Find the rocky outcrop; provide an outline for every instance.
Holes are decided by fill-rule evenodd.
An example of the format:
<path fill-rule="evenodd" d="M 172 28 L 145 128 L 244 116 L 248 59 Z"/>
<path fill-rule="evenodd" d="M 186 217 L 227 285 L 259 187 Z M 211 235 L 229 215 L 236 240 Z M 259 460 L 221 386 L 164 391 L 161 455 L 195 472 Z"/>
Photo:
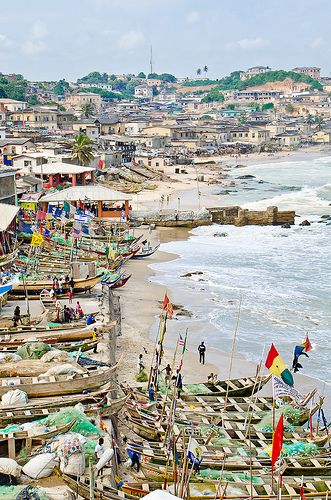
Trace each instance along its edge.
<path fill-rule="evenodd" d="M 174 227 L 196 227 L 202 225 L 208 225 L 212 223 L 210 212 L 206 209 L 202 209 L 198 211 L 173 211 L 169 210 L 155 211 L 132 211 L 130 219 L 138 224 L 154 224 L 155 226 Z"/>
<path fill-rule="evenodd" d="M 212 217 L 212 221 L 220 224 L 241 226 L 250 225 L 279 225 L 288 224 L 293 225 L 295 220 L 295 211 L 279 211 L 277 207 L 274 206 L 270 207 L 263 211 L 255 211 L 247 209 L 243 209 L 238 206 L 231 206 L 229 207 L 217 207 L 208 209 Z"/>

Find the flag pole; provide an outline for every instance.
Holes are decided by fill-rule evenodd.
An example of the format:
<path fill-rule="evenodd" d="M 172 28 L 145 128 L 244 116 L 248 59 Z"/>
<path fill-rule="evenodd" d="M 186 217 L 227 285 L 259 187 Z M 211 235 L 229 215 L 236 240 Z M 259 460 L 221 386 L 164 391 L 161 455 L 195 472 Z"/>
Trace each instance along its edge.
<path fill-rule="evenodd" d="M 240 299 L 238 309 L 236 322 L 235 326 L 233 339 L 232 346 L 230 361 L 228 376 L 226 394 L 224 402 L 224 411 L 226 408 L 229 390 L 229 386 L 231 375 L 233 362 L 235 346 L 239 323 L 241 309 L 242 301 L 242 296 L 240 296 Z"/>

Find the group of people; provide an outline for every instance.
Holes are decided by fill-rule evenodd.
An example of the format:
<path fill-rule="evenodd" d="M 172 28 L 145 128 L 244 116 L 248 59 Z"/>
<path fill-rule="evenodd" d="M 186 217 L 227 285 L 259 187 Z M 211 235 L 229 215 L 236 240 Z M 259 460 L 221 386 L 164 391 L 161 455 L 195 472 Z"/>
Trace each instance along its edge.
<path fill-rule="evenodd" d="M 74 287 L 74 281 L 73 277 L 69 278 L 69 277 L 70 276 L 62 274 L 59 279 L 56 275 L 54 277 L 52 281 L 52 288 L 50 292 L 50 297 L 55 300 L 56 300 L 59 295 L 59 294 L 63 294 L 68 289 L 68 293 L 69 303 L 73 303 L 72 302 Z"/>
<path fill-rule="evenodd" d="M 83 318 L 84 314 L 81 306 L 79 302 L 80 301 L 77 301 L 75 309 L 71 307 L 65 305 L 63 311 L 63 322 L 65 323 L 69 323 L 74 320 Z M 85 324 L 88 324 L 86 325 L 92 324 L 91 322 Z M 94 319 L 92 315 L 89 315 L 88 318 L 91 316 Z"/>

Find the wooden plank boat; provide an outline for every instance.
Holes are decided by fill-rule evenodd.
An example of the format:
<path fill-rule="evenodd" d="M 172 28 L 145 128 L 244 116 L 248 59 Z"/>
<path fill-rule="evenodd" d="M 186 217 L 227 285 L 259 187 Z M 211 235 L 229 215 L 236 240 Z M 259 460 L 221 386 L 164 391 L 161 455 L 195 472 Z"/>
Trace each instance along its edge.
<path fill-rule="evenodd" d="M 104 487 L 101 483 L 97 482 L 93 489 L 94 493 L 94 498 L 98 500 L 108 499 L 111 500 L 125 499 L 132 500 L 136 500 L 137 497 L 123 492 L 110 487 Z M 90 487 L 89 480 L 86 478 L 79 480 L 70 476 L 66 474 L 61 474 L 62 478 L 65 482 L 76 495 L 81 497 L 87 500 L 90 500 Z"/>
<path fill-rule="evenodd" d="M 16 296 L 24 296 L 27 289 L 28 295 L 39 295 L 43 289 L 50 289 L 54 286 L 51 280 L 39 281 L 29 281 L 27 280 L 25 284 L 21 283 L 14 283 L 13 286 L 11 295 Z M 80 293 L 88 291 L 98 284 L 101 279 L 103 275 L 101 274 L 96 276 L 82 279 L 74 279 L 74 293 Z M 67 284 L 64 288 L 64 295 L 68 290 Z"/>
<path fill-rule="evenodd" d="M 121 287 L 125 286 L 125 285 L 131 277 L 131 275 L 130 275 L 123 277 L 118 281 L 110 286 L 110 288 L 115 289 L 121 288 Z"/>
<path fill-rule="evenodd" d="M 196 397 L 200 396 L 204 398 L 211 396 L 223 397 L 227 395 L 228 397 L 249 396 L 257 392 L 271 379 L 271 375 L 265 375 L 267 376 L 248 377 L 219 381 L 215 384 L 207 383 L 184 385 L 181 393 L 181 397 L 184 401 L 189 400 L 192 396 Z M 128 388 L 122 387 L 123 390 L 134 393 L 135 398 L 139 401 L 147 401 L 146 389 L 140 386 L 133 388 Z M 165 387 L 163 392 L 166 392 Z"/>
<path fill-rule="evenodd" d="M 60 395 L 80 393 L 85 390 L 97 389 L 109 381 L 117 369 L 119 362 L 112 367 L 107 369 L 97 368 L 93 368 L 87 373 L 81 374 L 77 374 L 73 376 L 61 375 L 47 377 L 43 376 L 35 377 L 24 377 L 0 378 L 0 396 L 12 389 L 19 389 L 27 393 L 29 398 L 43 397 L 53 395 Z"/>
<path fill-rule="evenodd" d="M 39 433 L 32 429 L 25 431 L 4 432 L 0 434 L 0 452 L 1 456 L 7 456 L 15 460 L 17 453 L 24 447 L 29 454 L 34 443 L 35 442 L 41 442 L 62 434 L 69 432 L 72 427 L 75 423 L 73 419 L 70 423 L 65 425 L 52 427 L 47 430 L 39 432 Z"/>
<path fill-rule="evenodd" d="M 50 339 L 50 341 L 62 342 L 79 341 L 85 340 L 87 339 L 92 340 L 94 332 L 90 327 L 82 329 L 64 330 L 53 331 L 32 330 L 28 333 L 28 332 L 17 333 L 13 331 L 9 333 L 2 334 L 0 333 L 0 350 L 1 348 L 1 338 L 3 338 L 5 342 L 9 340 L 14 341 L 23 341 L 23 343 L 38 340 L 46 342 Z"/>
<path fill-rule="evenodd" d="M 13 423 L 27 422 L 47 417 L 50 414 L 58 412 L 61 408 L 79 403 L 83 404 L 84 408 L 84 413 L 88 416 L 95 417 L 95 415 L 99 415 L 104 418 L 115 415 L 121 411 L 125 403 L 127 396 L 114 399 L 110 399 L 103 391 L 99 396 L 95 396 L 92 399 L 92 394 L 84 398 L 84 396 L 80 396 L 74 400 L 71 398 L 61 402 L 54 401 L 51 403 L 40 403 L 39 405 L 31 404 L 23 405 L 25 407 L 0 409 L 0 425 L 7 425 Z"/>
<path fill-rule="evenodd" d="M 135 259 L 139 259 L 147 257 L 153 255 L 158 249 L 160 245 L 161 244 L 159 244 L 152 247 L 150 246 L 145 248 L 143 247 L 131 258 Z"/>

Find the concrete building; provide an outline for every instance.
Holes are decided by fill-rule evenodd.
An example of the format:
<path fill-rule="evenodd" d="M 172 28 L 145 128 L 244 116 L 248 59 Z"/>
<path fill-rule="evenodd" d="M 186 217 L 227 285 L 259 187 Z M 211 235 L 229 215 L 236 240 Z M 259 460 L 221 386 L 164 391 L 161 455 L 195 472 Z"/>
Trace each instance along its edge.
<path fill-rule="evenodd" d="M 27 107 L 27 102 L 23 101 L 13 100 L 15 99 L 4 98 L 0 98 L 0 107 L 3 106 L 6 111 L 9 112 L 14 112 L 18 111 L 23 110 Z"/>
<path fill-rule="evenodd" d="M 76 110 L 81 110 L 83 106 L 87 104 L 91 104 L 97 111 L 101 108 L 102 100 L 101 95 L 90 92 L 82 93 L 76 93 L 69 96 L 66 100 L 64 104 Z"/>
<path fill-rule="evenodd" d="M 321 76 L 320 75 L 321 68 L 315 67 L 297 67 L 292 70 L 292 71 L 298 73 L 306 75 L 318 80 L 319 80 Z"/>
<path fill-rule="evenodd" d="M 16 205 L 16 188 L 15 177 L 16 171 L 9 167 L 7 168 L 3 166 L 0 170 L 0 203 L 12 205 Z M 0 220 L 3 218 L 1 214 Z"/>
<path fill-rule="evenodd" d="M 23 110 L 10 114 L 9 119 L 13 122 L 15 126 L 22 126 L 40 129 L 55 130 L 58 128 L 57 120 L 58 110 L 54 107 L 49 107 L 35 106 L 37 107 L 26 108 Z"/>
<path fill-rule="evenodd" d="M 153 95 L 153 90 L 147 85 L 140 85 L 136 87 L 135 86 L 134 96 L 138 98 L 148 99 L 152 99 Z"/>
<path fill-rule="evenodd" d="M 263 74 L 268 72 L 272 70 L 271 69 L 269 66 L 257 66 L 250 68 L 245 72 L 241 72 L 240 77 L 241 80 L 243 81 L 248 79 L 257 75 Z"/>

